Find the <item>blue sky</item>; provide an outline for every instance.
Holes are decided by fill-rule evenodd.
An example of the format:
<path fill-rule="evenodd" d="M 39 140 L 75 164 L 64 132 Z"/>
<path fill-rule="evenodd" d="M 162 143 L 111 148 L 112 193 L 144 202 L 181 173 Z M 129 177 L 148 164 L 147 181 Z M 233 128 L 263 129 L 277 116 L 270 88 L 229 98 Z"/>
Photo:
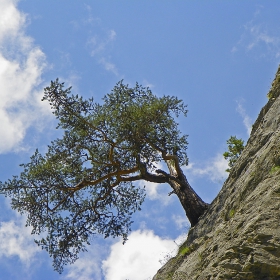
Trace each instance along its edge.
<path fill-rule="evenodd" d="M 205 201 L 210 202 L 216 197 L 227 175 L 224 171 L 228 166 L 221 154 L 227 149 L 226 141 L 232 134 L 247 141 L 252 124 L 267 99 L 266 94 L 269 89 L 280 60 L 280 1 L 149 1 L 76 1 L 0 0 L 0 167 L 0 180 L 4 181 L 21 171 L 19 164 L 27 162 L 37 147 L 43 153 L 50 141 L 62 134 L 55 129 L 56 122 L 46 102 L 41 102 L 44 87 L 58 77 L 68 85 L 73 85 L 73 92 L 99 101 L 121 79 L 133 86 L 136 81 L 145 86 L 149 86 L 156 95 L 174 95 L 184 100 L 189 110 L 188 117 L 179 119 L 181 131 L 189 135 L 188 155 L 190 162 L 184 170 L 191 185 Z M 147 197 L 141 212 L 135 213 L 133 228 L 128 242 L 124 245 L 117 239 L 105 239 L 97 236 L 92 238 L 92 244 L 76 263 L 66 267 L 62 276 L 53 271 L 50 257 L 33 242 L 34 236 L 30 236 L 30 228 L 25 227 L 25 218 L 11 209 L 7 198 L 0 197 L 0 280 L 17 279 L 42 279 L 149 280 L 156 272 L 167 255 L 175 254 L 177 246 L 174 241 L 180 243 L 188 228 L 188 223 L 182 208 L 175 196 L 168 196 L 169 187 L 146 183 Z"/>

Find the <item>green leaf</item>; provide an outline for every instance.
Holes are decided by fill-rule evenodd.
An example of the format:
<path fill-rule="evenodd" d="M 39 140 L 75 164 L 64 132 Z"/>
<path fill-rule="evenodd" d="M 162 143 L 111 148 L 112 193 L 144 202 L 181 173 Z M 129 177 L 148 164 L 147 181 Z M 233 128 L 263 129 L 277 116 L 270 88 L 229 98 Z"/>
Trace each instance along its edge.
<path fill-rule="evenodd" d="M 223 155 L 226 160 L 228 160 L 228 162 L 229 168 L 225 170 L 228 172 L 229 172 L 234 165 L 244 149 L 244 141 L 241 139 L 237 139 L 237 137 L 235 136 L 231 136 L 227 141 L 228 147 L 228 151 L 224 152 Z"/>

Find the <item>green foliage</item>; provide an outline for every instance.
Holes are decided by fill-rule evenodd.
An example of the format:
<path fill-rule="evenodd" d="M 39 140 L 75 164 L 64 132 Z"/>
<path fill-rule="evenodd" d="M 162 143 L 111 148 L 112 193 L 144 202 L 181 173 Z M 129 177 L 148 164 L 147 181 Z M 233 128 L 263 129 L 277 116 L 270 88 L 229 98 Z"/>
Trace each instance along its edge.
<path fill-rule="evenodd" d="M 236 162 L 242 152 L 244 148 L 244 141 L 241 139 L 237 139 L 236 136 L 231 136 L 227 141 L 228 147 L 228 151 L 226 151 L 223 155 L 226 160 L 228 160 L 228 162 L 229 168 L 225 170 L 228 172 L 229 172 Z"/>
<path fill-rule="evenodd" d="M 125 243 L 132 223 L 131 215 L 139 209 L 145 197 L 145 191 L 139 187 L 134 186 L 134 182 L 142 179 L 159 182 L 168 182 L 167 178 L 156 172 L 155 164 L 163 160 L 163 155 L 167 154 L 176 155 L 180 164 L 187 164 L 187 136 L 181 134 L 173 117 L 178 117 L 181 113 L 186 116 L 187 110 L 183 102 L 175 97 L 169 96 L 158 97 L 152 94 L 149 88 L 145 88 L 137 84 L 133 89 L 120 82 L 103 99 L 103 104 L 95 103 L 92 98 L 85 100 L 77 95 L 71 95 L 71 88 L 64 89 L 64 84 L 57 80 L 45 89 L 43 99 L 49 102 L 58 121 L 58 127 L 64 130 L 63 138 L 52 141 L 45 155 L 40 154 L 37 149 L 28 164 L 22 164 L 23 172 L 4 183 L 0 183 L 0 193 L 11 198 L 12 208 L 27 215 L 26 225 L 33 227 L 32 234 L 43 234 L 43 238 L 36 240 L 37 244 L 49 252 L 52 257 L 55 270 L 61 273 L 65 264 L 74 262 L 78 257 L 79 252 L 85 251 L 85 246 L 94 234 L 102 234 L 105 238 L 121 236 Z"/>
<path fill-rule="evenodd" d="M 191 252 L 190 248 L 185 246 L 181 246 L 179 249 L 179 250 L 178 254 L 183 256 L 190 253 Z"/>
<path fill-rule="evenodd" d="M 179 248 L 178 253 L 178 255 L 183 256 L 184 256 L 191 253 L 191 251 L 190 247 L 187 247 L 184 242 Z"/>
<path fill-rule="evenodd" d="M 273 166 L 270 171 L 270 174 L 272 174 L 280 170 L 280 166 Z"/>
<path fill-rule="evenodd" d="M 278 97 L 279 95 L 280 76 L 280 67 L 277 72 L 276 76 L 272 83 L 271 87 L 267 95 L 268 99 L 272 99 Z"/>
<path fill-rule="evenodd" d="M 232 218 L 235 214 L 235 209 L 231 209 L 229 212 L 229 218 Z"/>

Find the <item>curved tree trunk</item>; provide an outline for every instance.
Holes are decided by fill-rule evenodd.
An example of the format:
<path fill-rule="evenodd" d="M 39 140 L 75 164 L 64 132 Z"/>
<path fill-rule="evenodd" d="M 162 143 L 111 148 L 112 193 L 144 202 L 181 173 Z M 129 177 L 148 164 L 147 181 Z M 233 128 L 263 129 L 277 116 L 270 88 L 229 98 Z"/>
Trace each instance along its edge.
<path fill-rule="evenodd" d="M 209 206 L 209 204 L 205 203 L 192 188 L 188 182 L 180 167 L 176 166 L 176 168 L 173 160 L 167 160 L 166 162 L 171 176 L 176 178 L 177 180 L 170 178 L 169 183 L 173 190 L 173 191 L 178 197 L 186 213 L 186 215 L 189 220 L 192 227 L 197 224 L 199 218 Z"/>

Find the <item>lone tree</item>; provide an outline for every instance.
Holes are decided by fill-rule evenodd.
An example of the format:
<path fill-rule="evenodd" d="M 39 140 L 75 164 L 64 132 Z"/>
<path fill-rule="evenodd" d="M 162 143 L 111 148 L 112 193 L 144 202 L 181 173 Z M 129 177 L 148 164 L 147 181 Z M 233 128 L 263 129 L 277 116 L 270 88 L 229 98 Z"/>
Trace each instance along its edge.
<path fill-rule="evenodd" d="M 55 270 L 62 272 L 64 264 L 75 262 L 80 251 L 85 251 L 85 244 L 89 244 L 89 237 L 94 234 L 102 234 L 105 238 L 111 236 L 122 236 L 125 243 L 131 224 L 131 215 L 139 209 L 145 197 L 145 189 L 133 184 L 140 180 L 158 183 L 168 183 L 178 197 L 192 226 L 194 226 L 208 206 L 192 189 L 180 167 L 188 163 L 186 151 L 187 145 L 187 135 L 181 135 L 174 117 L 180 114 L 187 115 L 186 107 L 181 100 L 170 96 L 156 97 L 150 90 L 137 84 L 133 89 L 121 82 L 117 83 L 110 94 L 105 95 L 102 105 L 94 103 L 93 99 L 85 100 L 81 97 L 71 95 L 71 88 L 64 89 L 64 84 L 57 80 L 45 89 L 43 100 L 49 102 L 58 121 L 58 126 L 64 130 L 64 137 L 51 142 L 45 155 L 41 155 L 37 149 L 29 164 L 22 164 L 23 172 L 4 183 L 0 183 L 0 192 L 11 198 L 12 208 L 28 215 L 26 225 L 33 227 L 32 234 L 45 233 L 43 239 L 34 241 L 53 257 Z M 156 164 L 164 161 L 169 172 L 157 169 Z"/>
<path fill-rule="evenodd" d="M 236 136 L 231 136 L 227 141 L 228 147 L 228 151 L 224 152 L 223 155 L 226 160 L 228 160 L 229 169 L 226 169 L 226 172 L 230 172 L 232 167 L 234 166 L 237 160 L 241 154 L 245 147 L 244 146 L 244 142 L 241 138 L 239 139 L 238 140 Z"/>

